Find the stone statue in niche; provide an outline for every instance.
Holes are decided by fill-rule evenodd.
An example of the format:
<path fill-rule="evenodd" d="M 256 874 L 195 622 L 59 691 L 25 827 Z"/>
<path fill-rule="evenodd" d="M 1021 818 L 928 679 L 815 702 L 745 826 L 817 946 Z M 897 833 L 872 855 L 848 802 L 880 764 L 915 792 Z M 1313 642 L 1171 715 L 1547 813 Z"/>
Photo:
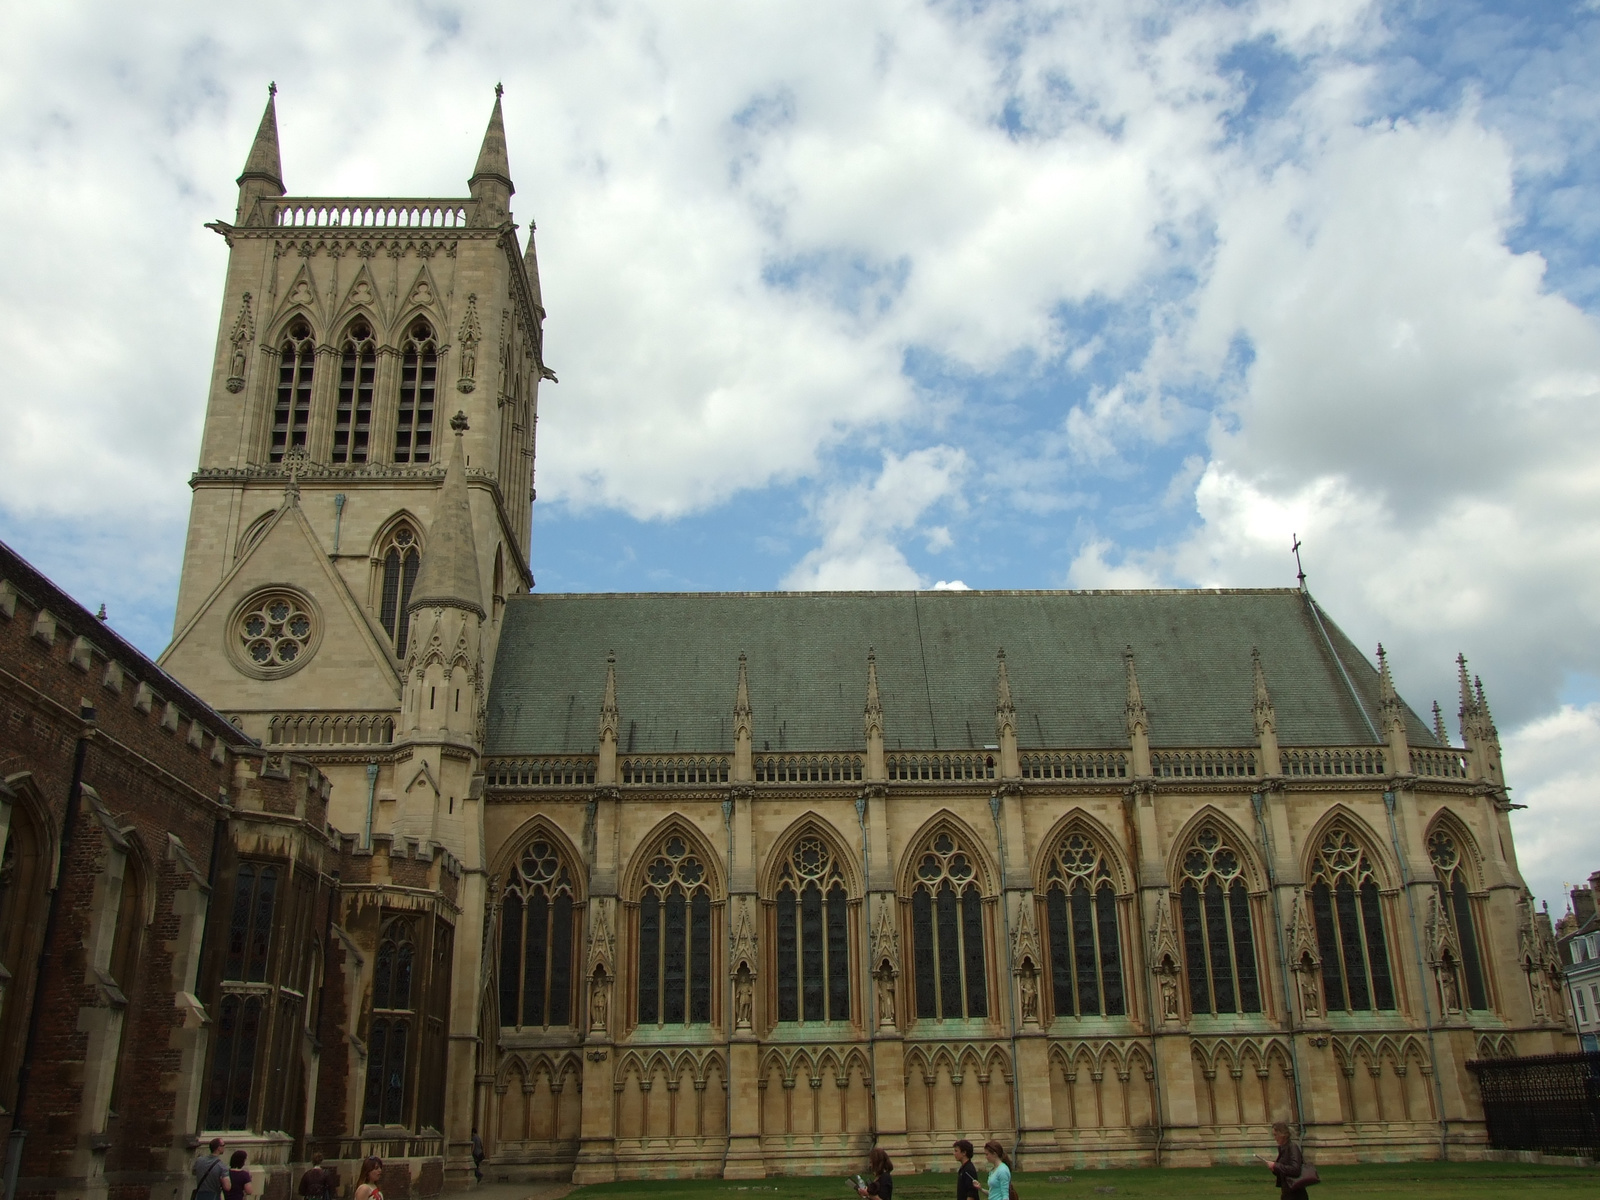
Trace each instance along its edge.
<path fill-rule="evenodd" d="M 1170 973 L 1163 973 L 1160 978 L 1163 1019 L 1167 1021 L 1177 1021 L 1179 1016 L 1178 1012 L 1177 989 L 1175 981 Z"/>
<path fill-rule="evenodd" d="M 596 972 L 593 982 L 591 994 L 591 1003 L 590 1026 L 592 1030 L 603 1032 L 607 1029 L 609 981 L 603 970 Z"/>
<path fill-rule="evenodd" d="M 1444 1006 L 1447 1013 L 1461 1012 L 1460 987 L 1454 962 L 1446 957 L 1440 969 L 1440 978 Z"/>
<path fill-rule="evenodd" d="M 1024 1024 L 1037 1024 L 1039 1020 L 1039 995 L 1036 975 L 1031 966 L 1020 975 L 1019 988 L 1021 1000 L 1021 1013 Z"/>
<path fill-rule="evenodd" d="M 896 1023 L 895 1007 L 896 1001 L 894 976 L 887 970 L 877 976 L 877 998 L 880 1026 L 893 1027 Z"/>
<path fill-rule="evenodd" d="M 1545 1020 L 1548 1016 L 1548 1007 L 1542 971 L 1535 968 L 1529 970 L 1529 980 L 1535 1020 Z"/>
<path fill-rule="evenodd" d="M 1315 975 L 1308 969 L 1303 969 L 1300 973 L 1300 983 L 1303 1014 L 1307 1017 L 1315 1017 L 1320 1015 L 1320 1001 Z"/>
<path fill-rule="evenodd" d="M 742 1029 L 750 1029 L 753 1023 L 753 990 L 751 977 L 747 968 L 741 968 L 735 980 L 735 1027 Z"/>

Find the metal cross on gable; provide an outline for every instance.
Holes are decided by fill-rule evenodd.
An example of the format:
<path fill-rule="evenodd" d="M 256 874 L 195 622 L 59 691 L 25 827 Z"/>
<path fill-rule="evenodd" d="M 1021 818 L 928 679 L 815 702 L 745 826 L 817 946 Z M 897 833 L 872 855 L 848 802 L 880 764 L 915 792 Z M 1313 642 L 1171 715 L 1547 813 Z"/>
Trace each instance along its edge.
<path fill-rule="evenodd" d="M 1291 550 L 1296 559 L 1297 576 L 1301 590 L 1305 589 L 1307 576 L 1303 569 L 1300 553 L 1303 544 L 1296 533 L 1292 535 L 1292 545 Z"/>

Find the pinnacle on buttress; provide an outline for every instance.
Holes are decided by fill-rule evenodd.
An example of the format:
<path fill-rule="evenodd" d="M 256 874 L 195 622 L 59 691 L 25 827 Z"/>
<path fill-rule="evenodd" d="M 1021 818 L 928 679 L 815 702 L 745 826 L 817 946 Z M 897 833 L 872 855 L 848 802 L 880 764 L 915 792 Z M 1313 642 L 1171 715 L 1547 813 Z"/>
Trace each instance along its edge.
<path fill-rule="evenodd" d="M 864 726 L 869 737 L 875 732 L 881 736 L 883 728 L 883 712 L 880 699 L 875 653 L 875 649 L 869 647 L 867 659 L 867 682 L 866 701 L 864 709 Z"/>
<path fill-rule="evenodd" d="M 466 480 L 463 442 L 468 425 L 464 412 L 459 412 L 449 421 L 455 437 L 419 571 L 413 589 L 409 608 L 449 606 L 469 609 L 483 616 L 483 596 L 469 495 Z"/>
<path fill-rule="evenodd" d="M 1005 652 L 1002 647 L 997 654 L 997 717 L 1009 717 L 1014 721 L 1015 709 L 1010 686 Z"/>
<path fill-rule="evenodd" d="M 1275 714 L 1258 648 L 1253 647 L 1251 652 L 1253 685 L 1253 710 L 1257 736 L 1269 725 L 1275 727 Z"/>
<path fill-rule="evenodd" d="M 614 651 L 608 651 L 606 662 L 606 673 L 603 698 L 600 714 L 599 732 L 601 741 L 605 741 L 608 735 L 613 743 L 617 739 L 620 726 L 620 714 L 617 702 L 616 675 L 616 657 Z"/>
<path fill-rule="evenodd" d="M 483 199 L 489 191 L 501 192 L 497 197 L 504 208 L 515 189 L 510 176 L 501 99 L 503 88 L 497 83 L 495 102 L 473 173 L 469 181 L 469 189 L 474 199 Z"/>
<path fill-rule="evenodd" d="M 1474 675 L 1475 697 L 1479 715 L 1487 733 L 1493 737 L 1497 737 L 1497 731 L 1487 701 L 1481 677 Z"/>
<path fill-rule="evenodd" d="M 1432 704 L 1434 734 L 1440 745 L 1447 747 L 1451 744 L 1444 720 L 1440 703 L 1436 700 Z"/>
<path fill-rule="evenodd" d="M 1472 737 L 1471 725 L 1477 714 L 1475 699 L 1472 690 L 1464 654 L 1458 653 L 1457 662 L 1458 667 L 1460 700 L 1459 717 L 1463 739 L 1469 743 Z"/>
<path fill-rule="evenodd" d="M 277 195 L 284 194 L 275 104 L 276 84 L 269 84 L 269 97 L 243 171 L 236 181 L 242 187 L 247 180 L 255 179 L 274 185 Z"/>
<path fill-rule="evenodd" d="M 1127 696 L 1125 710 L 1130 734 L 1136 725 L 1147 731 L 1149 726 L 1148 713 L 1143 703 L 1137 676 L 1133 647 L 1129 644 L 1125 649 L 1124 658 L 1127 686 Z"/>
<path fill-rule="evenodd" d="M 748 679 L 747 656 L 741 650 L 738 660 L 738 671 L 734 715 L 736 730 L 742 728 L 746 733 L 750 733 L 753 714 L 750 699 Z"/>
<path fill-rule="evenodd" d="M 542 304 L 542 296 L 536 246 L 536 224 L 530 219 L 528 227 L 527 245 L 523 260 L 526 275 L 531 289 L 537 317 L 542 321 L 546 314 Z"/>
<path fill-rule="evenodd" d="M 1380 642 L 1377 649 L 1377 656 L 1380 669 L 1380 709 L 1385 718 L 1400 717 L 1401 705 L 1392 677 L 1385 650 Z"/>

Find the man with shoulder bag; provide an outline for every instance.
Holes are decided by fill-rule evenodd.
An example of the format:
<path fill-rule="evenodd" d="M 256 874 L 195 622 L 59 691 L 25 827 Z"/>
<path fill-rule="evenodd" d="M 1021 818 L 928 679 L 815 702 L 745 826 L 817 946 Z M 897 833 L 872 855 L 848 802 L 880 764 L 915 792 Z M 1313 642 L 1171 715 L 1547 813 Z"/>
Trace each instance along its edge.
<path fill-rule="evenodd" d="M 193 1165 L 192 1170 L 196 1185 L 191 1200 L 219 1200 L 224 1193 L 231 1191 L 231 1183 L 227 1164 L 220 1154 L 225 1146 L 224 1138 L 213 1138 L 209 1144 L 209 1152 L 198 1157 Z"/>

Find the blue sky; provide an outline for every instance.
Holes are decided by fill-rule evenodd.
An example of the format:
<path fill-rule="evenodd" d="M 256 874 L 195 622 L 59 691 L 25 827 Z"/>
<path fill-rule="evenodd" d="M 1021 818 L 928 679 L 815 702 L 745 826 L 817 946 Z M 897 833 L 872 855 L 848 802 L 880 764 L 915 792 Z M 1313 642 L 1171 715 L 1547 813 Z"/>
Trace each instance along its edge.
<path fill-rule="evenodd" d="M 554 384 L 542 394 L 533 563 L 540 588 L 560 590 L 1268 585 L 1292 584 L 1291 534 L 1302 536 L 1312 588 L 1360 645 L 1384 642 L 1414 706 L 1450 699 L 1457 650 L 1483 674 L 1508 751 L 1524 866 L 1542 898 L 1600 866 L 1600 696 L 1600 230 L 1600 19 L 1590 4 L 1362 3 L 1351 0 L 1025 3 L 574 3 L 281 6 L 269 14 L 183 4 L 24 11 L 0 53 L 0 209 L 17 235 L 0 252 L 0 535 L 154 654 L 169 630 L 226 247 L 201 225 L 226 214 L 268 79 L 278 81 L 285 175 L 294 194 L 461 194 L 496 82 L 503 79 L 517 219 L 537 219 Z"/>

